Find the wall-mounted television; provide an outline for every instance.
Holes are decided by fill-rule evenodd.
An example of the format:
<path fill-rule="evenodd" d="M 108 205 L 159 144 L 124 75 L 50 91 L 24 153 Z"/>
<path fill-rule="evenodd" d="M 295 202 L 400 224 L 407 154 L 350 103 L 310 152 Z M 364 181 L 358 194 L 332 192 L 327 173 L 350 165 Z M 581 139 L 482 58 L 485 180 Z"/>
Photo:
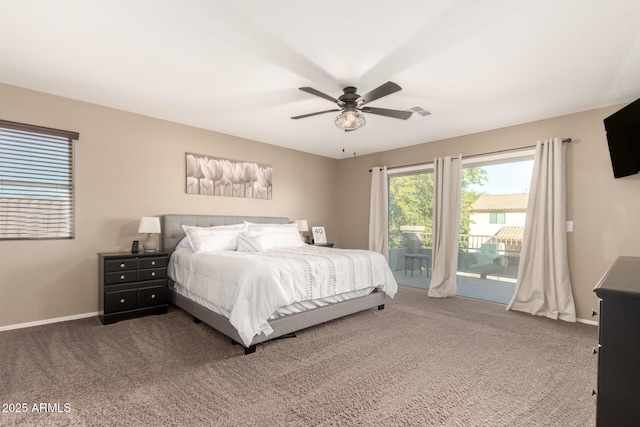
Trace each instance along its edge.
<path fill-rule="evenodd" d="M 640 98 L 615 113 L 604 119 L 604 124 L 606 132 L 614 176 L 615 178 L 619 178 L 635 174 L 640 172 Z"/>

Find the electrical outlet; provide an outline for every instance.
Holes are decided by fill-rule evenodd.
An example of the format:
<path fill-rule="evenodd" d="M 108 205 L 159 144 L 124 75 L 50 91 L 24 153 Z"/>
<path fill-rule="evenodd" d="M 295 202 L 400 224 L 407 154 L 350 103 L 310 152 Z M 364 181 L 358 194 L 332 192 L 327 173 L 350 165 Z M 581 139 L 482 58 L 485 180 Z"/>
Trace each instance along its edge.
<path fill-rule="evenodd" d="M 573 221 L 566 221 L 566 231 L 569 232 L 573 232 Z"/>

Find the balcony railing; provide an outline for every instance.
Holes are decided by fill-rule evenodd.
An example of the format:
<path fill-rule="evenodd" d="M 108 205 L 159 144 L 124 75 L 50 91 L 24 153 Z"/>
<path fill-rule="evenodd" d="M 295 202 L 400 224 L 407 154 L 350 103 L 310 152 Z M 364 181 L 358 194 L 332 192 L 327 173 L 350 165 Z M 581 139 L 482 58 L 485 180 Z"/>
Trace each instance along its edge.
<path fill-rule="evenodd" d="M 490 250 L 505 256 L 519 256 L 522 246 L 522 239 L 511 237 L 501 237 L 490 235 L 459 234 L 459 247 L 461 251 L 474 252 L 481 250 Z M 400 248 L 404 247 L 409 248 L 432 248 L 432 234 L 423 232 L 412 232 L 410 233 L 403 233 L 403 244 L 394 246 Z M 408 237 L 412 235 L 416 238 Z"/>
<path fill-rule="evenodd" d="M 489 235 L 460 234 L 459 241 L 458 272 L 478 276 L 484 278 L 488 276 L 512 281 L 517 277 L 517 273 L 522 245 L 522 239 L 513 237 L 501 237 Z M 432 246 L 432 233 L 412 231 L 402 233 L 401 245 L 391 245 L 390 250 L 397 252 L 391 258 L 396 260 L 398 266 L 404 265 L 404 255 L 414 253 L 431 253 Z"/>

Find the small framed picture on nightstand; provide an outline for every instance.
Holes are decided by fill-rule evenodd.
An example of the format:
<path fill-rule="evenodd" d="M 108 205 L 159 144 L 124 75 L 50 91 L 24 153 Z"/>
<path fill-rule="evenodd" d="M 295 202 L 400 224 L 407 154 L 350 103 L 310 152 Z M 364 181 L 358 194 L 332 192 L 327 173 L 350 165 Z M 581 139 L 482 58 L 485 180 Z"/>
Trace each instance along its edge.
<path fill-rule="evenodd" d="M 316 244 L 325 243 L 327 243 L 327 240 L 325 231 L 324 227 L 312 227 L 312 231 L 315 245 Z"/>

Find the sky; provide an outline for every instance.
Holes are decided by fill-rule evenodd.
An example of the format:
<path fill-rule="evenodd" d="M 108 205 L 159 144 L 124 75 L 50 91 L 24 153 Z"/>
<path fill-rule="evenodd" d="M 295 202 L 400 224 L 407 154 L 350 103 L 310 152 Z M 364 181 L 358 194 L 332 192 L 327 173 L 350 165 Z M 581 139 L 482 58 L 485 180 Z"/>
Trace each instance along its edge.
<path fill-rule="evenodd" d="M 483 186 L 471 185 L 469 189 L 489 194 L 504 194 L 529 193 L 531 175 L 533 166 L 533 160 L 515 162 L 493 165 L 482 166 L 488 173 L 489 181 Z"/>

